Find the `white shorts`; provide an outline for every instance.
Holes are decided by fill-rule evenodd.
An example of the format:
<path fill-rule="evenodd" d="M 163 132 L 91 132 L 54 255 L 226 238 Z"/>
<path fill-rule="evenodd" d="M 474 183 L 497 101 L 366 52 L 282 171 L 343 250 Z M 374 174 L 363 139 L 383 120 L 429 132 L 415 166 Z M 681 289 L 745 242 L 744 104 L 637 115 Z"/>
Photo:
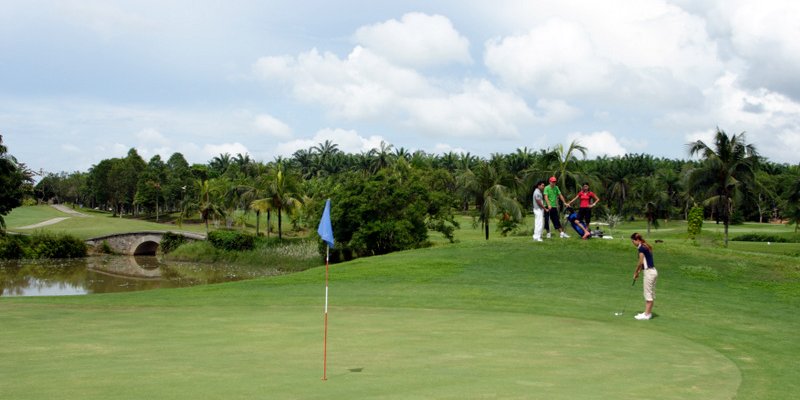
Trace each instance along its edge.
<path fill-rule="evenodd" d="M 651 302 L 655 300 L 655 289 L 656 283 L 658 276 L 658 271 L 654 268 L 644 269 L 643 292 L 645 301 Z"/>

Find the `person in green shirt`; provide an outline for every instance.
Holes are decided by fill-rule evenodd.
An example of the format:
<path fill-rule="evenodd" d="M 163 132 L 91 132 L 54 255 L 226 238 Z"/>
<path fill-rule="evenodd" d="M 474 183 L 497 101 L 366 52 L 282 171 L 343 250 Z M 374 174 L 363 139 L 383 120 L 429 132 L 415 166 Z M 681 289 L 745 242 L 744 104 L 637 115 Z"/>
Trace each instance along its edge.
<path fill-rule="evenodd" d="M 567 204 L 566 200 L 562 194 L 558 186 L 556 186 L 557 179 L 554 175 L 549 178 L 549 185 L 544 188 L 545 206 L 545 214 L 549 216 L 550 221 L 552 221 L 553 227 L 560 231 L 560 238 L 568 238 L 569 236 L 565 233 L 560 221 L 560 215 L 558 209 L 558 200 L 561 199 L 562 203 Z M 545 220 L 545 229 L 547 232 L 547 238 L 551 237 L 549 226 L 547 217 Z"/>

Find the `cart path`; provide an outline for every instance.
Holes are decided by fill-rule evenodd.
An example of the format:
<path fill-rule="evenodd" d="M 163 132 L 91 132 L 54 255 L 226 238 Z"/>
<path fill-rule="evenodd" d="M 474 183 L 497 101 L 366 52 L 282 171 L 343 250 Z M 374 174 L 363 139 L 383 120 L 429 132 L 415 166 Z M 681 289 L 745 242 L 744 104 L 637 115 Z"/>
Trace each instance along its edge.
<path fill-rule="evenodd" d="M 59 204 L 53 204 L 52 207 L 55 208 L 60 211 L 74 216 L 84 217 L 88 217 L 89 215 L 76 211 L 69 207 Z"/>
<path fill-rule="evenodd" d="M 46 226 L 58 223 L 72 217 L 57 217 L 35 224 L 24 226 L 16 229 L 35 229 Z M 70 208 L 66 206 L 58 204 L 55 204 L 51 206 L 60 211 L 73 216 L 80 217 L 88 217 L 88 215 L 81 213 Z"/>

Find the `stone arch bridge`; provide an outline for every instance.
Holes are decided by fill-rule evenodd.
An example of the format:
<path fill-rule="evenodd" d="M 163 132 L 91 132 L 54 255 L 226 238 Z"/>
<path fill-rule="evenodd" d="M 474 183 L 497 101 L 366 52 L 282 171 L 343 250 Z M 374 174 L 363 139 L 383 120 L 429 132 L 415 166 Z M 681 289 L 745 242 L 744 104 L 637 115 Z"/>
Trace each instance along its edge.
<path fill-rule="evenodd" d="M 128 255 L 155 255 L 159 247 L 164 235 L 168 231 L 140 231 L 107 235 L 86 240 L 86 244 L 96 249 L 100 249 L 104 242 L 116 253 Z M 201 234 L 186 232 L 170 232 L 175 234 L 180 235 L 190 240 L 206 240 L 205 235 Z"/>

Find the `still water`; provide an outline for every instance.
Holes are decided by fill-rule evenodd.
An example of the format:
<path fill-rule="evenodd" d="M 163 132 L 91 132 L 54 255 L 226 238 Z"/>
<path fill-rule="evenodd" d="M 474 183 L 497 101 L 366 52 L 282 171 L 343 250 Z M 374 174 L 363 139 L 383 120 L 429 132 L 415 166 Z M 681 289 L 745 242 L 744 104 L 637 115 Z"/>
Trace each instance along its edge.
<path fill-rule="evenodd" d="M 156 256 L 110 256 L 106 255 L 77 259 L 51 260 L 0 260 L 0 296 L 56 296 L 137 291 L 161 288 L 172 288 L 233 281 L 278 274 L 278 270 L 226 265 L 209 265 L 186 262 L 165 262 Z"/>

